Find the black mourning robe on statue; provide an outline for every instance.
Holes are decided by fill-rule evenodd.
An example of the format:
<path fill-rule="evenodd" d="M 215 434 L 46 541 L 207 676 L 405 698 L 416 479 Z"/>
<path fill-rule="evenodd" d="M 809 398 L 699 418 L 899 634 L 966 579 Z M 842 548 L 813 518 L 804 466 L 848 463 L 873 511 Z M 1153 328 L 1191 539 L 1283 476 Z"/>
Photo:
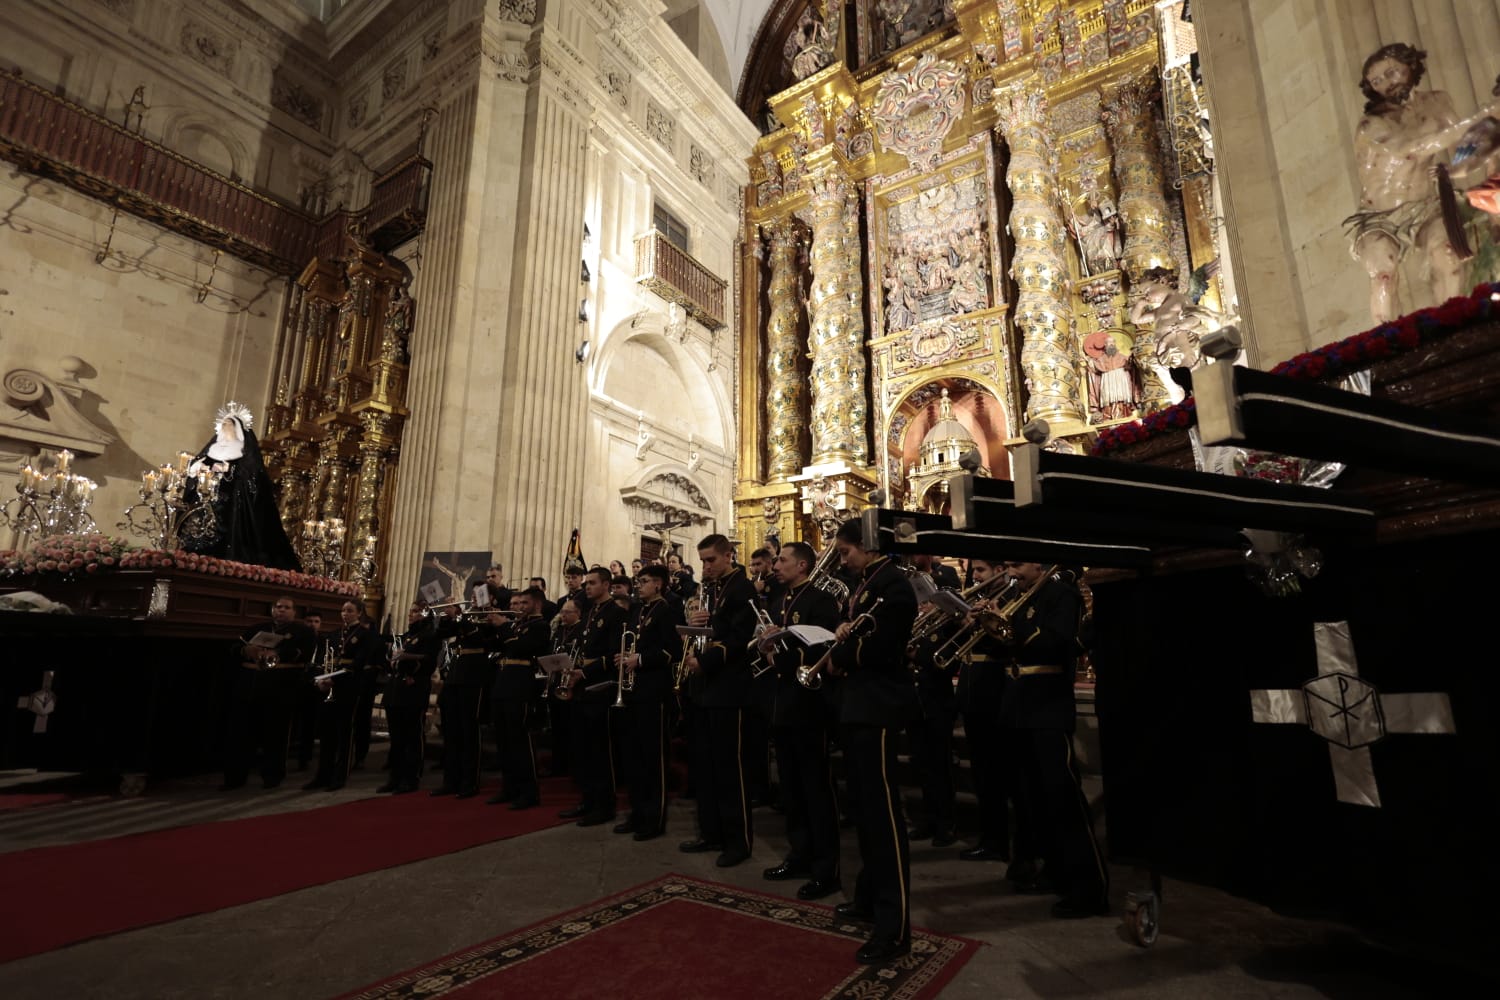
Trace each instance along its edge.
<path fill-rule="evenodd" d="M 243 438 L 243 456 L 226 463 L 211 457 L 208 452 L 217 439 L 212 439 L 198 452 L 196 459 L 208 467 L 218 464 L 229 466 L 220 479 L 212 504 L 217 528 L 209 537 L 182 541 L 185 550 L 250 564 L 300 571 L 301 564 L 283 527 L 270 479 L 263 464 L 256 437 L 248 427 L 241 427 Z"/>

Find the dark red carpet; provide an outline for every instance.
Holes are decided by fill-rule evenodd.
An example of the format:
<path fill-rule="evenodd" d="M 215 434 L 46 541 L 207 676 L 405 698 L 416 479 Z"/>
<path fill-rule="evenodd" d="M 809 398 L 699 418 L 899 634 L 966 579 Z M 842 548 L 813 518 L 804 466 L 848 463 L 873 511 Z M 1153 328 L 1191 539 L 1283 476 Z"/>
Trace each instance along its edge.
<path fill-rule="evenodd" d="M 912 953 L 883 966 L 860 966 L 852 957 L 867 933 L 863 927 L 837 921 L 830 907 L 794 901 L 676 875 L 671 875 L 591 905 L 489 941 L 346 996 L 340 1000 L 394 1000 L 405 997 L 485 1000 L 489 998 L 627 996 L 634 1000 L 724 1000 L 738 997 L 811 998 L 847 996 L 887 1000 L 927 1000 L 937 995 L 974 953 L 977 941 L 914 930 Z"/>
<path fill-rule="evenodd" d="M 484 804 L 482 799 L 430 798 L 425 791 L 265 816 L 166 829 L 128 836 L 0 854 L 0 884 L 7 899 L 27 901 L 0 937 L 0 963 L 84 940 L 247 903 L 532 832 L 563 823 L 556 814 L 576 801 L 568 778 L 544 779 L 541 807 L 519 811 Z"/>

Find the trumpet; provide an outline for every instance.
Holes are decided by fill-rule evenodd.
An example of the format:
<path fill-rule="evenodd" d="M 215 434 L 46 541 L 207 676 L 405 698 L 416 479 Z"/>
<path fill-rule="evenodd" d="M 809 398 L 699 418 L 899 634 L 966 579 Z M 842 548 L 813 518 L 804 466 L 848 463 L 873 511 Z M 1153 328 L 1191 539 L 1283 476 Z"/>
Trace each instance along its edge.
<path fill-rule="evenodd" d="M 635 654 L 638 634 L 626 628 L 622 633 L 620 651 L 617 664 L 618 673 L 617 684 L 617 697 L 613 707 L 618 708 L 625 707 L 624 695 L 634 689 L 634 669 L 625 667 L 625 658 Z"/>
<path fill-rule="evenodd" d="M 471 602 L 464 600 L 459 600 L 447 602 L 427 605 L 422 611 L 423 617 L 433 617 L 434 612 L 452 607 L 457 607 L 461 609 L 466 609 Z"/>
<path fill-rule="evenodd" d="M 682 657 L 674 668 L 674 692 L 680 694 L 688 678 L 687 663 L 688 657 L 701 655 L 707 648 L 708 637 L 703 635 L 695 635 L 684 639 Z M 704 599 L 700 600 L 697 596 L 687 599 L 684 603 L 685 617 L 689 619 L 697 612 L 707 610 L 711 616 L 713 612 L 713 602 L 709 599 L 718 592 L 709 588 L 709 581 L 705 581 L 703 588 Z"/>
<path fill-rule="evenodd" d="M 1057 574 L 1059 566 L 1048 566 L 1032 586 L 1017 594 L 1019 583 L 1013 578 L 1008 579 L 1006 585 L 993 598 L 976 607 L 973 621 L 960 630 L 934 654 L 934 666 L 945 671 L 969 653 L 979 641 L 988 636 L 1007 646 L 1015 641 L 1014 617 L 1031 599 L 1040 588 Z"/>
<path fill-rule="evenodd" d="M 841 644 L 843 640 L 835 640 L 814 664 L 799 666 L 796 675 L 797 682 L 809 690 L 819 690 L 823 684 L 822 673 L 830 661 L 833 653 Z M 861 613 L 852 620 L 850 638 L 862 636 L 875 623 L 873 612 L 883 602 L 883 598 L 877 598 L 868 609 Z"/>
<path fill-rule="evenodd" d="M 747 646 L 747 650 L 756 650 L 757 655 L 751 663 L 752 676 L 757 678 L 775 666 L 772 656 L 772 650 L 763 644 L 766 633 L 777 627 L 768 612 L 755 599 L 749 601 L 758 621 L 752 639 Z"/>

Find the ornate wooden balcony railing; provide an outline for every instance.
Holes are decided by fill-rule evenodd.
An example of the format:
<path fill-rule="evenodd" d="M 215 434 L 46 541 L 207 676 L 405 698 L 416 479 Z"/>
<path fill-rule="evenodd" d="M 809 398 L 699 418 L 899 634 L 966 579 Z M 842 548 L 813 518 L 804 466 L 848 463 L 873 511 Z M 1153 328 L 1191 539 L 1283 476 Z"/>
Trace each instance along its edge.
<path fill-rule="evenodd" d="M 652 229 L 636 239 L 636 280 L 664 299 L 679 304 L 693 317 L 710 329 L 724 328 L 726 283 L 656 230 Z"/>
<path fill-rule="evenodd" d="M 13 73 L 0 73 L 0 157 L 31 173 L 54 179 L 139 217 L 280 274 L 297 274 L 314 255 L 340 256 L 348 226 L 348 213 L 336 213 L 321 220 L 216 172 L 124 128 Z M 431 164 L 415 155 L 375 181 L 365 229 L 374 244 L 386 250 L 420 229 L 425 219 L 426 184 Z"/>

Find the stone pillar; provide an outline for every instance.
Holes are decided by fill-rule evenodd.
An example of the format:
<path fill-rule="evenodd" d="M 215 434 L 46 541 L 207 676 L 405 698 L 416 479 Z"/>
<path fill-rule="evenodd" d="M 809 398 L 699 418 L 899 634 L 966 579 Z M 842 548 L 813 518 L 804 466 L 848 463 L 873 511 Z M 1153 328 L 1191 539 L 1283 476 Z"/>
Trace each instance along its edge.
<path fill-rule="evenodd" d="M 1126 80 L 1107 95 L 1101 112 L 1114 152 L 1114 169 L 1120 196 L 1118 208 L 1125 227 L 1125 244 L 1120 265 L 1130 279 L 1127 291 L 1132 305 L 1149 272 L 1160 269 L 1175 270 L 1170 242 L 1171 228 L 1163 188 L 1163 175 L 1158 158 L 1153 110 L 1159 91 L 1154 69 Z M 1136 337 L 1133 356 L 1142 380 L 1144 409 L 1155 410 L 1170 402 L 1169 393 L 1154 371 L 1155 333 L 1143 331 Z"/>
<path fill-rule="evenodd" d="M 798 214 L 812 229 L 811 246 L 812 289 L 809 304 L 809 337 L 812 361 L 810 382 L 812 386 L 811 428 L 813 465 L 842 462 L 861 468 L 869 465 L 866 384 L 865 332 L 859 303 L 862 292 L 857 194 L 840 169 L 830 163 L 808 175 L 809 200 Z"/>
<path fill-rule="evenodd" d="M 770 308 L 768 319 L 764 384 L 764 413 L 766 442 L 766 475 L 769 480 L 783 480 L 800 472 L 806 460 L 802 447 L 804 381 L 799 362 L 802 346 L 799 339 L 799 278 L 796 268 L 796 230 L 791 220 L 782 220 L 763 227 L 769 248 L 770 279 L 768 293 Z"/>
<path fill-rule="evenodd" d="M 1041 418 L 1054 425 L 1054 432 L 1066 433 L 1070 425 L 1085 422 L 1075 357 L 1065 249 L 1065 226 L 1059 206 L 1047 101 L 1039 80 L 1031 76 L 995 95 L 999 124 L 1010 152 L 1006 181 L 1013 200 L 1008 224 L 1016 245 L 1011 272 L 1020 289 L 1012 317 L 1021 335 L 1021 367 L 1027 390 L 1026 418 Z"/>

